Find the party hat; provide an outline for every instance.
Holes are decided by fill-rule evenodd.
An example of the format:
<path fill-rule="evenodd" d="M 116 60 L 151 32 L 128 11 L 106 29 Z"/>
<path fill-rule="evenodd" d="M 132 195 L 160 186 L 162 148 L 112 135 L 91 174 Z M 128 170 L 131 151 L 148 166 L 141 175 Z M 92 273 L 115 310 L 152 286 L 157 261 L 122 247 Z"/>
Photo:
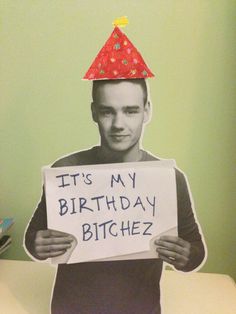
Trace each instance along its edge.
<path fill-rule="evenodd" d="M 125 16 L 117 19 L 113 22 L 114 28 L 110 36 L 102 48 L 97 55 L 95 59 L 90 67 L 86 73 L 83 79 L 90 80 L 96 80 L 129 79 L 133 79 L 154 77 L 154 75 L 146 64 L 142 57 L 140 53 L 137 49 L 128 38 L 121 30 L 120 27 L 124 27 L 128 24 L 128 20 Z"/>

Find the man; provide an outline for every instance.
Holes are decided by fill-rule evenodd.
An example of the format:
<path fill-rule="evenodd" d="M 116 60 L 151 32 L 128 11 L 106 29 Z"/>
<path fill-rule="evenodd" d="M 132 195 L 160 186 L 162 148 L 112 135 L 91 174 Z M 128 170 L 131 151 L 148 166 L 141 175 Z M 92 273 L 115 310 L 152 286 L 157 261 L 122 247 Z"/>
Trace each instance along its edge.
<path fill-rule="evenodd" d="M 161 276 L 163 261 L 172 265 L 177 269 L 183 271 L 191 271 L 200 265 L 204 258 L 204 246 L 192 210 L 188 191 L 185 179 L 182 173 L 176 169 L 176 179 L 178 206 L 178 236 L 164 236 L 155 242 L 159 258 L 151 259 L 79 263 L 77 264 L 63 264 L 58 266 L 51 308 L 53 314 L 132 314 L 157 314 L 161 313 L 160 304 L 160 291 L 159 284 Z M 150 118 L 150 106 L 145 79 L 122 79 L 117 80 L 98 80 L 93 82 L 93 101 L 91 107 L 93 120 L 97 123 L 101 141 L 99 146 L 64 157 L 55 163 L 54 167 L 91 164 L 158 160 L 157 158 L 144 151 L 140 147 L 140 142 L 143 126 Z M 28 227 L 25 237 L 25 244 L 28 251 L 37 259 L 42 260 L 64 254 L 71 246 L 73 239 L 71 235 L 47 229 L 47 223 L 45 197 L 44 192 L 42 198 Z"/>

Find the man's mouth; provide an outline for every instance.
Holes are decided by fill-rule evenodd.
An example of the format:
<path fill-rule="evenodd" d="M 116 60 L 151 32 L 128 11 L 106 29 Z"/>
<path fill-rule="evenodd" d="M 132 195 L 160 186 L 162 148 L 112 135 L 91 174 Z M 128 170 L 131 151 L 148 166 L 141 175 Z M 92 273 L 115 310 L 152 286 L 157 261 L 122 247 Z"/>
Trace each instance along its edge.
<path fill-rule="evenodd" d="M 117 141 L 121 141 L 127 138 L 129 135 L 125 134 L 112 134 L 109 136 L 113 139 L 111 140 Z"/>

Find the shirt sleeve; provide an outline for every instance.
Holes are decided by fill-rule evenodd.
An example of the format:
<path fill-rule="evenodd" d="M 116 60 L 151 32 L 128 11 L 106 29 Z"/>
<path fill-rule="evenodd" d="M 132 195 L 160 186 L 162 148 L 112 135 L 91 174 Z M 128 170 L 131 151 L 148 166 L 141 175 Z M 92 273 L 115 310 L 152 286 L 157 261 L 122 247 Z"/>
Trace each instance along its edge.
<path fill-rule="evenodd" d="M 201 264 L 205 256 L 205 250 L 203 242 L 201 232 L 200 234 L 199 228 L 193 209 L 193 205 L 191 202 L 190 195 L 186 180 L 184 175 L 180 171 L 176 169 L 176 176 L 177 194 L 178 216 L 178 236 L 184 240 L 189 242 L 191 245 L 190 258 L 188 263 L 182 271 L 192 271 Z"/>

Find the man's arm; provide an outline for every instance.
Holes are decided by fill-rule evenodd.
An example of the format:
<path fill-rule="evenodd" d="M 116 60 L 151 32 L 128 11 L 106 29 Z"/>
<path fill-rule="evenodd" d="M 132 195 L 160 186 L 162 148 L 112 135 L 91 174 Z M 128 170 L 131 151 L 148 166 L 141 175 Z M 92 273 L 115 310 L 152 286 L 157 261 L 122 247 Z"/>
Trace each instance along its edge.
<path fill-rule="evenodd" d="M 68 234 L 55 230 L 51 230 L 47 228 L 47 219 L 46 208 L 45 193 L 43 188 L 42 197 L 32 218 L 27 228 L 25 235 L 24 243 L 26 249 L 30 255 L 39 260 L 43 260 L 54 257 L 64 254 L 67 250 L 71 248 L 71 244 L 74 238 Z"/>
<path fill-rule="evenodd" d="M 178 210 L 178 237 L 170 236 L 164 236 L 155 242 L 159 256 L 163 260 L 172 265 L 177 269 L 183 271 L 191 271 L 198 267 L 202 262 L 205 256 L 205 250 L 201 234 L 200 234 L 198 225 L 194 216 L 193 210 L 186 181 L 184 175 L 178 170 L 176 170 L 176 184 L 177 188 Z"/>

